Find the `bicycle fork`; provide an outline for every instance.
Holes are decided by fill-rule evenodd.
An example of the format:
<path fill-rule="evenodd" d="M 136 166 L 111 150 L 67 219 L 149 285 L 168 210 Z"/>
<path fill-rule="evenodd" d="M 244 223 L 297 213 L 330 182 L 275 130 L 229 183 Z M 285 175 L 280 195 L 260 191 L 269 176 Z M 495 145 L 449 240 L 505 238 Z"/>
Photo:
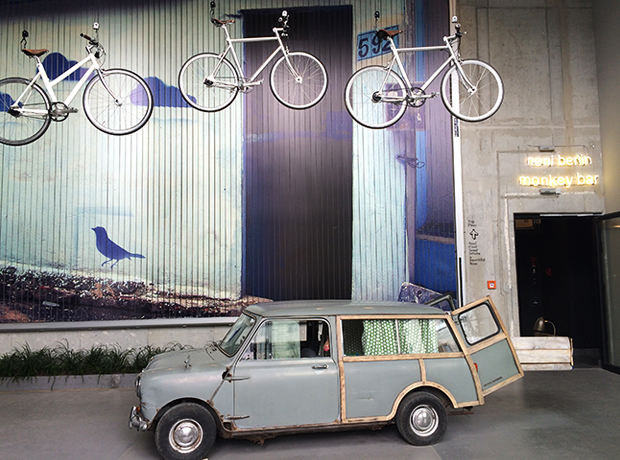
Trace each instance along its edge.
<path fill-rule="evenodd" d="M 122 107 L 123 103 L 112 91 L 107 83 L 105 78 L 104 78 L 106 74 L 105 70 L 101 69 L 97 69 L 97 74 L 100 79 L 102 83 L 102 84 L 110 96 L 114 99 L 114 103 L 115 103 L 117 107 Z"/>
<path fill-rule="evenodd" d="M 461 64 L 461 60 L 451 45 L 447 38 L 444 37 L 444 42 L 449 52 L 453 62 L 457 69 L 457 73 L 461 82 L 465 87 L 467 91 L 470 96 L 474 95 L 478 91 L 477 85 L 471 82 L 463 70 Z"/>
<path fill-rule="evenodd" d="M 284 44 L 281 37 L 279 33 L 275 33 L 278 40 L 279 45 L 279 49 L 281 49 L 286 61 L 287 66 L 294 78 L 295 82 L 301 85 L 303 82 L 303 77 L 298 73 L 290 60 L 288 46 Z"/>

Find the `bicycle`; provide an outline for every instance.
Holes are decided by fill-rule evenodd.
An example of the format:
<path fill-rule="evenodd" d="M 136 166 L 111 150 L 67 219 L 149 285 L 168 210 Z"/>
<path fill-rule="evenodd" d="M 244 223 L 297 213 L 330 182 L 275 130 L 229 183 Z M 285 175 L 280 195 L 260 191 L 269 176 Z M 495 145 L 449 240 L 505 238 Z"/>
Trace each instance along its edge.
<path fill-rule="evenodd" d="M 487 119 L 497 112 L 503 100 L 504 88 L 500 75 L 490 64 L 474 59 L 462 60 L 459 53 L 460 39 L 466 33 L 461 31 L 455 15 L 452 20 L 456 30 L 454 35 L 443 37 L 444 45 L 396 49 L 393 38 L 403 31 L 382 29 L 375 32 L 380 43 L 385 39 L 393 56 L 385 66 L 375 65 L 364 67 L 351 76 L 345 88 L 345 107 L 354 120 L 365 127 L 376 129 L 385 128 L 393 125 L 403 116 L 408 106 L 420 107 L 429 99 L 438 96 L 437 92 L 426 94 L 426 90 L 437 77 L 448 67 L 441 82 L 441 98 L 447 110 L 458 119 L 469 122 L 479 122 Z M 420 87 L 413 87 L 406 73 L 399 53 L 432 51 L 436 50 L 448 51 L 449 56 Z"/>
<path fill-rule="evenodd" d="M 66 120 L 70 113 L 77 113 L 78 109 L 69 106 L 80 90 L 86 83 L 82 100 L 85 115 L 94 126 L 105 133 L 113 135 L 125 135 L 137 131 L 147 123 L 153 111 L 153 96 L 146 82 L 136 74 L 128 70 L 122 69 L 104 70 L 98 60 L 105 56 L 105 51 L 98 39 L 99 23 L 94 23 L 93 28 L 96 33 L 96 38 L 81 33 L 80 36 L 89 42 L 86 46 L 87 56 L 53 80 L 50 80 L 40 58 L 47 53 L 48 49 L 26 49 L 28 32 L 22 31 L 22 52 L 28 57 L 36 60 L 37 72 L 32 79 L 13 77 L 0 80 L 0 143 L 15 146 L 30 144 L 40 138 L 48 129 L 52 121 L 59 122 Z M 53 88 L 87 63 L 91 64 L 64 101 L 58 100 Z M 42 80 L 45 91 L 36 81 Z"/>
<path fill-rule="evenodd" d="M 288 14 L 284 10 L 279 20 L 281 27 L 273 27 L 274 37 L 231 38 L 227 26 L 235 22 L 234 19 L 228 20 L 211 19 L 212 24 L 224 31 L 227 45 L 222 54 L 202 53 L 194 56 L 187 60 L 180 70 L 178 80 L 180 92 L 187 103 L 196 109 L 207 112 L 216 112 L 228 107 L 240 91 L 246 93 L 255 87 L 262 84 L 263 80 L 257 80 L 258 76 L 278 54 L 282 53 L 280 59 L 276 61 L 271 70 L 269 81 L 272 92 L 279 102 L 292 109 L 306 109 L 317 104 L 325 95 L 327 87 L 327 73 L 324 66 L 319 59 L 306 52 L 290 52 L 282 40 L 288 37 Z M 263 42 L 276 40 L 279 45 L 248 80 L 245 75 L 233 45 L 238 43 Z M 227 58 L 228 53 L 232 55 L 234 66 Z"/>

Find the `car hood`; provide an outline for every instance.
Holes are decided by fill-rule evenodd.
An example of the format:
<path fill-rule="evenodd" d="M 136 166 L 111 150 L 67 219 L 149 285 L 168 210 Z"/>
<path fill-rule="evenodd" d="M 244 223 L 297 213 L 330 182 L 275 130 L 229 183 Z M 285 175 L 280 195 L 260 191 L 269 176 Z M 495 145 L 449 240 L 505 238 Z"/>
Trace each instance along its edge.
<path fill-rule="evenodd" d="M 188 349 L 163 353 L 155 356 L 149 363 L 144 371 L 150 371 L 162 369 L 180 368 L 190 368 L 196 366 L 202 366 L 211 364 L 215 362 L 205 349 Z"/>

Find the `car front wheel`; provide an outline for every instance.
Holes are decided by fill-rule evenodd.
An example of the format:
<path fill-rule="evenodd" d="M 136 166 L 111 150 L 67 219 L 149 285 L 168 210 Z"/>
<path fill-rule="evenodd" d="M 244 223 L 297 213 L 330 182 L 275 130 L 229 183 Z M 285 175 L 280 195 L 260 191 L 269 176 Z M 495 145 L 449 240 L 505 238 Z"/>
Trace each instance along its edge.
<path fill-rule="evenodd" d="M 160 420 L 155 431 L 155 441 L 157 449 L 163 458 L 167 460 L 201 460 L 205 458 L 215 442 L 217 430 L 214 418 L 207 409 L 196 403 L 183 403 L 169 409 Z"/>
<path fill-rule="evenodd" d="M 410 394 L 404 398 L 399 407 L 396 417 L 396 421 L 397 427 L 402 437 L 412 445 L 421 446 L 431 445 L 437 443 L 442 437 L 446 429 L 447 421 L 447 414 L 444 406 L 441 400 L 432 394 L 424 392 Z"/>

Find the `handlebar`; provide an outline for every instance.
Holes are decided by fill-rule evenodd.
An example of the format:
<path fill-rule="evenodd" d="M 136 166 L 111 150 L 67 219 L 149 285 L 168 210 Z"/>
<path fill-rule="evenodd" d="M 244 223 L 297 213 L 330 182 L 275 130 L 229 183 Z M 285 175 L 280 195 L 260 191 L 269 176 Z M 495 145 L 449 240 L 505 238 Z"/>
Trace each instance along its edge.
<path fill-rule="evenodd" d="M 88 35 L 84 34 L 85 33 L 80 33 L 80 36 L 85 39 L 89 41 L 90 44 L 95 45 L 95 46 L 99 44 L 98 41 L 99 40 L 94 39 Z"/>
<path fill-rule="evenodd" d="M 89 42 L 90 47 L 87 46 L 88 53 L 92 53 L 92 49 L 91 47 L 96 47 L 96 48 L 93 54 L 98 60 L 105 52 L 102 45 L 99 42 L 97 38 L 93 38 L 86 34 L 80 32 L 80 36 Z"/>

